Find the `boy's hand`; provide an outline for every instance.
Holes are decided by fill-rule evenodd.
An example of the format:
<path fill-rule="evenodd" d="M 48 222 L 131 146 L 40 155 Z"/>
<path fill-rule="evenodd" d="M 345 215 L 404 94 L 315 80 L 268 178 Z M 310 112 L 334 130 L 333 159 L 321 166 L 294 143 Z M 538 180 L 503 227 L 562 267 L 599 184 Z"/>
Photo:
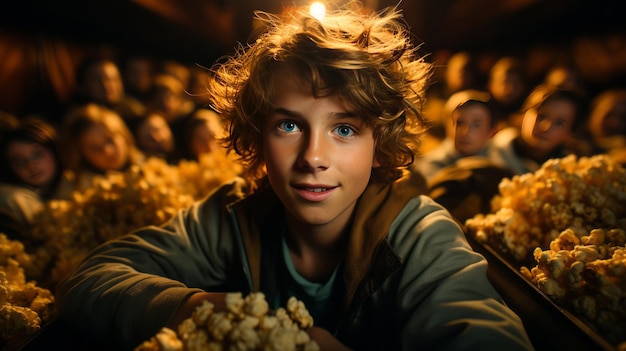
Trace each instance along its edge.
<path fill-rule="evenodd" d="M 324 329 L 319 327 L 312 327 L 308 329 L 307 328 L 307 332 L 312 339 L 316 341 L 319 346 L 321 351 L 347 351 L 351 350 L 344 345 L 331 334 L 331 333 Z"/>

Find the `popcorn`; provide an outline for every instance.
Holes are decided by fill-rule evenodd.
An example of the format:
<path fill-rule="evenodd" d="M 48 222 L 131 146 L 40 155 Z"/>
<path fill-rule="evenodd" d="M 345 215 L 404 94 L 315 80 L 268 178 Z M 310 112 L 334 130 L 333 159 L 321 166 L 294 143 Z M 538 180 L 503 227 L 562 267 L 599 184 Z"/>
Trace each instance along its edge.
<path fill-rule="evenodd" d="M 0 233 L 0 346 L 10 349 L 18 346 L 23 343 L 36 333 L 40 331 L 42 327 L 56 318 L 56 311 L 54 303 L 54 297 L 49 290 L 38 286 L 34 281 L 27 281 L 21 262 L 28 264 L 32 261 L 28 254 L 24 252 L 24 247 L 20 242 L 9 240 L 5 234 Z"/>
<path fill-rule="evenodd" d="M 626 170 L 607 155 L 577 158 L 571 155 L 564 158 L 549 160 L 536 172 L 505 179 L 499 185 L 500 192 L 492 201 L 492 213 L 478 215 L 464 222 L 466 231 L 478 241 L 494 248 L 517 263 L 523 276 L 556 302 L 580 317 L 615 345 L 622 343 L 625 347 L 626 324 L 622 323 L 626 317 Z"/>
<path fill-rule="evenodd" d="M 0 233 L 0 270 L 3 276 L 0 286 L 0 313 L 2 341 L 19 339 L 34 332 L 56 316 L 53 295 L 50 291 L 85 258 L 89 251 L 107 240 L 126 234 L 139 227 L 162 224 L 178 211 L 191 205 L 194 201 L 199 200 L 220 185 L 233 179 L 241 173 L 241 165 L 229 156 L 219 153 L 205 154 L 200 161 L 184 161 L 176 165 L 171 165 L 158 158 L 150 158 L 142 165 L 136 165 L 124 172 L 110 174 L 97 179 L 92 187 L 83 192 L 75 192 L 67 200 L 52 200 L 45 203 L 44 210 L 36 214 L 34 228 L 24 234 L 25 242 L 8 240 L 4 234 Z M 25 322 L 15 322 L 12 318 L 23 319 Z M 24 251 L 26 241 L 28 252 Z M 35 314 L 41 319 L 38 323 Z"/>
<path fill-rule="evenodd" d="M 172 330 L 168 328 L 164 327 L 153 337 L 149 340 L 144 342 L 140 347 L 146 351 L 182 351 L 183 347 L 182 342 L 177 338 L 176 333 Z"/>
<path fill-rule="evenodd" d="M 279 308 L 275 311 L 271 311 L 263 293 L 258 292 L 249 294 L 244 298 L 241 293 L 230 293 L 225 296 L 226 312 L 214 312 L 214 306 L 209 302 L 205 302 L 196 309 L 191 317 L 185 320 L 179 325 L 177 334 L 172 330 L 164 328 L 149 340 L 136 347 L 134 351 L 163 351 L 167 350 L 180 351 L 202 350 L 231 351 L 257 350 L 262 351 L 274 350 L 279 351 L 319 351 L 319 345 L 311 339 L 304 329 L 313 326 L 313 320 L 303 303 L 292 296 L 288 301 L 287 308 Z"/>
<path fill-rule="evenodd" d="M 184 161 L 176 165 L 171 165 L 159 158 L 150 158 L 140 165 L 134 165 L 124 172 L 112 173 L 94 180 L 93 186 L 82 193 L 74 192 L 70 199 L 48 201 L 45 205 L 44 210 L 37 214 L 35 220 L 36 226 L 27 235 L 29 240 L 40 243 L 40 247 L 34 246 L 30 248 L 33 260 L 24 266 L 30 277 L 46 287 L 54 287 L 66 275 L 78 265 L 91 249 L 106 241 L 128 233 L 135 229 L 148 225 L 159 225 L 165 222 L 180 210 L 186 208 L 222 184 L 232 180 L 241 173 L 241 166 L 233 159 L 220 153 L 211 153 L 203 156 L 200 162 Z"/>

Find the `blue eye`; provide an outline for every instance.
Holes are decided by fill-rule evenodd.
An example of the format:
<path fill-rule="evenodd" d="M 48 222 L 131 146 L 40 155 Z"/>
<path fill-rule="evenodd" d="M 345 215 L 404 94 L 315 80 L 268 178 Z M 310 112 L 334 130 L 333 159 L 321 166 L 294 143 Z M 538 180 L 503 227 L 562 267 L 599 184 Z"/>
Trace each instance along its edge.
<path fill-rule="evenodd" d="M 338 135 L 345 138 L 351 136 L 356 133 L 354 131 L 350 126 L 344 125 L 342 125 L 337 127 L 336 128 L 335 130 L 337 134 Z"/>
<path fill-rule="evenodd" d="M 281 131 L 289 133 L 299 131 L 298 125 L 294 122 L 292 121 L 282 121 L 278 126 L 278 127 Z"/>

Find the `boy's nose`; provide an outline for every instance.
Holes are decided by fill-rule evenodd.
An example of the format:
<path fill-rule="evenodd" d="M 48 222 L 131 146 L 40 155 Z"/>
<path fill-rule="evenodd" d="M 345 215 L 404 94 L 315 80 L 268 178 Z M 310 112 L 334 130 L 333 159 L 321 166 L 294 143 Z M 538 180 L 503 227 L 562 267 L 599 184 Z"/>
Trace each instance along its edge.
<path fill-rule="evenodd" d="M 328 142 L 324 136 L 311 134 L 306 140 L 302 148 L 299 162 L 301 167 L 310 171 L 324 170 L 328 168 L 329 164 L 328 155 L 329 150 L 326 144 Z"/>

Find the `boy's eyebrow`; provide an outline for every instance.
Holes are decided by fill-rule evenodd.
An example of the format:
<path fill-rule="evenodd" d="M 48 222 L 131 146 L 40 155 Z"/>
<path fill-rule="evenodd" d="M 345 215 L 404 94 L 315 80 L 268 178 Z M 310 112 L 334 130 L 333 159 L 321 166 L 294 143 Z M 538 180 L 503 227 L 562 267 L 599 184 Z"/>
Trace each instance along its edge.
<path fill-rule="evenodd" d="M 302 117 L 301 113 L 284 108 L 278 108 L 274 109 L 274 113 L 275 113 L 291 117 Z M 358 115 L 357 114 L 351 111 L 348 111 L 344 112 L 335 112 L 331 113 L 332 117 L 339 119 L 352 118 L 356 117 Z"/>

